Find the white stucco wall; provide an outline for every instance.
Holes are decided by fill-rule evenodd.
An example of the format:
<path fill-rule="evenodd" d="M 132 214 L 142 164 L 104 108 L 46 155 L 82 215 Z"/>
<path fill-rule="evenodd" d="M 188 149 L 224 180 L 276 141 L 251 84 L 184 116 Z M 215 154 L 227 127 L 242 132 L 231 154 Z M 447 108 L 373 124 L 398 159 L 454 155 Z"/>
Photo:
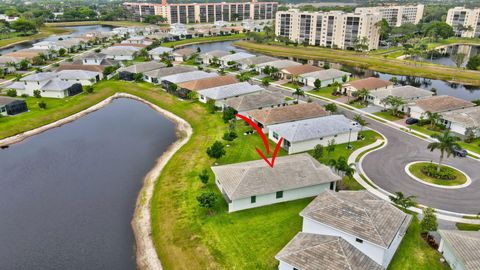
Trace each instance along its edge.
<path fill-rule="evenodd" d="M 46 91 L 42 90 L 41 92 L 41 96 L 43 97 L 56 98 L 63 98 L 68 96 L 68 90 L 60 91 Z M 29 90 L 17 90 L 17 95 L 21 96 L 21 95 L 25 94 L 32 97 L 34 95 L 33 91 L 35 91 L 31 89 Z"/>
<path fill-rule="evenodd" d="M 446 242 L 442 239 L 439 246 L 439 251 L 444 254 L 443 255 L 443 256 L 451 268 L 453 270 L 467 270 L 466 268 L 461 261 L 457 259 L 448 243 Z"/>
<path fill-rule="evenodd" d="M 336 144 L 348 143 L 349 136 L 349 132 L 345 133 L 338 134 L 335 138 L 335 136 L 331 136 L 304 141 L 292 143 L 288 150 L 288 153 L 291 154 L 303 152 L 308 151 L 314 149 L 317 144 L 319 144 L 323 146 L 327 146 L 329 141 L 334 139 Z M 352 131 L 350 135 L 350 142 L 356 141 L 358 136 L 358 131 Z M 276 143 L 279 141 L 273 137 L 273 130 L 269 129 L 269 139 Z M 282 137 L 282 134 L 278 134 L 279 138 Z M 284 142 L 282 146 L 284 148 Z"/>
<path fill-rule="evenodd" d="M 386 255 L 387 251 L 386 249 L 362 239 L 364 243 L 360 243 L 356 241 L 356 237 L 341 231 L 333 228 L 314 221 L 304 217 L 303 220 L 303 227 L 302 232 L 311 233 L 321 234 L 326 235 L 339 236 L 354 246 L 359 250 L 376 262 L 386 268 L 389 264 L 384 264 L 384 259 Z"/>
<path fill-rule="evenodd" d="M 327 86 L 335 82 L 343 83 L 342 77 L 338 77 L 334 78 L 325 80 L 321 80 L 321 86 L 322 88 Z M 314 83 L 316 79 L 317 78 L 307 77 L 301 77 L 300 76 L 299 81 L 309 86 L 314 87 Z M 350 80 L 350 76 L 347 75 L 348 77 L 347 81 Z"/>
<path fill-rule="evenodd" d="M 293 270 L 294 268 L 294 267 L 280 260 L 279 259 L 279 263 L 278 270 Z"/>
<path fill-rule="evenodd" d="M 117 60 L 121 60 L 119 61 L 126 60 L 133 60 L 134 58 L 134 56 L 132 55 L 108 55 L 107 58 Z"/>
<path fill-rule="evenodd" d="M 424 116 L 425 111 L 419 107 L 414 105 L 413 106 L 409 106 L 409 111 L 410 117 L 414 118 L 419 119 L 423 116 Z"/>

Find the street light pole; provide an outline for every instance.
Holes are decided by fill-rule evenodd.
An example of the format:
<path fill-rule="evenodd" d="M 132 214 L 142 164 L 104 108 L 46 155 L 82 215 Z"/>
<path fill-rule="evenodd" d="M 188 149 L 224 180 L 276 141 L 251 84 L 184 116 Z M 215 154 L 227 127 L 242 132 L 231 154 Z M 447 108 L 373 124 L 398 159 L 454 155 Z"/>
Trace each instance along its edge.
<path fill-rule="evenodd" d="M 349 135 L 347 149 L 351 149 L 352 147 L 351 142 L 350 144 L 351 138 L 351 134 L 352 128 L 349 128 Z"/>

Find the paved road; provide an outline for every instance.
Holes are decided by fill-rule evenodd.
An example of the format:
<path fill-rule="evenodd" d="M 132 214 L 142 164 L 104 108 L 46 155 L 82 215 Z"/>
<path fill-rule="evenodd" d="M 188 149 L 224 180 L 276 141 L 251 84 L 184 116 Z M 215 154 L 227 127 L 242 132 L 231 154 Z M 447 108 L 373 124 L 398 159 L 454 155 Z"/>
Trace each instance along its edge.
<path fill-rule="evenodd" d="M 362 166 L 366 175 L 381 188 L 392 193 L 400 191 L 407 195 L 413 195 L 417 196 L 416 201 L 425 205 L 444 210 L 469 214 L 476 214 L 480 212 L 480 162 L 469 158 L 449 158 L 445 160 L 445 164 L 453 166 L 467 173 L 472 178 L 472 184 L 466 188 L 458 189 L 445 189 L 437 188 L 425 185 L 410 178 L 405 172 L 405 166 L 409 163 L 415 161 L 429 160 L 437 161 L 439 156 L 439 152 L 430 152 L 427 148 L 427 142 L 419 138 L 403 132 L 377 121 L 365 118 L 369 123 L 368 127 L 381 133 L 387 138 L 388 144 L 383 148 L 365 156 Z M 339 107 L 339 111 L 351 119 L 356 113 Z M 271 86 L 267 89 L 277 92 L 281 92 L 291 97 L 291 92 Z M 315 103 L 326 104 L 325 101 L 315 99 Z"/>

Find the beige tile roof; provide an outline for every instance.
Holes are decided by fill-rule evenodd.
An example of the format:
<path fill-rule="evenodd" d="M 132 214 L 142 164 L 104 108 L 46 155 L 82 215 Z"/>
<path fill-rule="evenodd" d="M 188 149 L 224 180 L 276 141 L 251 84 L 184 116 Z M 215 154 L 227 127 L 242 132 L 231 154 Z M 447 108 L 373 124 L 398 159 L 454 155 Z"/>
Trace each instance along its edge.
<path fill-rule="evenodd" d="M 347 233 L 363 240 L 388 248 L 395 238 L 397 232 L 404 233 L 410 223 L 411 217 L 388 202 L 378 198 L 367 191 L 342 191 L 338 192 L 324 191 L 317 196 L 300 214 L 302 216 L 317 222 Z"/>
<path fill-rule="evenodd" d="M 210 78 L 206 78 L 197 80 L 189 81 L 182 83 L 178 84 L 178 87 L 181 88 L 187 89 L 191 91 L 197 91 L 215 87 L 237 83 L 238 81 L 234 76 L 230 75 L 225 75 L 227 76 L 221 76 Z"/>
<path fill-rule="evenodd" d="M 60 64 L 60 66 L 55 70 L 58 72 L 64 70 L 84 70 L 98 72 L 102 73 L 106 66 L 97 65 L 93 65 L 73 64 Z"/>
<path fill-rule="evenodd" d="M 290 156 L 277 157 L 273 168 L 269 167 L 264 160 L 258 160 L 226 165 L 212 167 L 216 180 L 220 182 L 226 195 L 231 200 L 246 198 L 256 195 L 267 194 L 275 192 L 316 185 L 341 180 L 341 177 L 336 174 L 328 167 L 320 163 L 308 154 L 304 153 Z"/>
<path fill-rule="evenodd" d="M 225 102 L 227 106 L 231 107 L 239 112 L 242 112 L 250 110 L 264 108 L 273 107 L 285 104 L 285 100 L 283 95 L 276 93 L 272 93 L 265 91 L 263 91 L 258 93 L 250 95 L 241 96 L 229 99 Z"/>
<path fill-rule="evenodd" d="M 316 103 L 303 103 L 301 104 L 281 107 L 262 109 L 264 110 L 254 110 L 246 112 L 245 114 L 251 117 L 265 126 L 282 123 L 307 119 L 325 116 L 330 115 L 320 104 Z"/>
<path fill-rule="evenodd" d="M 189 56 L 195 54 L 197 51 L 195 49 L 187 48 L 181 48 L 183 49 L 179 49 L 174 51 L 173 52 L 174 55 L 183 56 Z"/>
<path fill-rule="evenodd" d="M 295 75 L 297 75 L 309 73 L 317 71 L 323 70 L 323 68 L 307 64 L 299 66 L 290 66 L 282 69 L 281 72 L 290 74 Z"/>
<path fill-rule="evenodd" d="M 460 123 L 467 127 L 480 127 L 480 106 L 476 106 L 474 107 L 473 107 L 457 110 L 441 113 L 442 118 L 449 121 L 457 123 Z"/>
<path fill-rule="evenodd" d="M 358 90 L 360 90 L 364 88 L 368 90 L 371 90 L 386 87 L 393 84 L 392 82 L 385 80 L 379 79 L 374 77 L 370 77 L 368 78 L 352 81 L 343 85 L 346 86 L 350 85 L 352 86 Z"/>
<path fill-rule="evenodd" d="M 442 238 L 442 240 L 446 242 L 456 256 L 456 258 L 465 264 L 466 270 L 476 270 L 480 269 L 480 231 L 468 231 L 446 230 L 440 230 L 439 232 Z"/>
<path fill-rule="evenodd" d="M 111 46 L 113 47 L 132 47 L 143 48 L 147 47 L 147 45 L 141 44 L 136 44 L 120 43 L 116 43 Z"/>
<path fill-rule="evenodd" d="M 466 108 L 475 106 L 475 104 L 465 100 L 450 96 L 444 95 L 439 96 L 435 96 L 428 98 L 421 99 L 415 102 L 414 105 L 420 108 L 425 111 L 429 111 L 433 113 L 439 113 L 449 111 Z"/>
<path fill-rule="evenodd" d="M 335 270 L 380 270 L 384 268 L 371 259 L 352 245 L 340 237 L 334 236 L 306 233 L 300 232 L 274 257 L 278 260 L 280 260 L 297 269 L 308 270 L 318 270 L 322 269 Z"/>
<path fill-rule="evenodd" d="M 19 58 L 26 59 L 30 59 L 30 60 L 39 55 L 39 53 L 37 52 L 22 51 L 19 51 L 15 52 L 11 52 L 4 55 L 6 56 Z"/>

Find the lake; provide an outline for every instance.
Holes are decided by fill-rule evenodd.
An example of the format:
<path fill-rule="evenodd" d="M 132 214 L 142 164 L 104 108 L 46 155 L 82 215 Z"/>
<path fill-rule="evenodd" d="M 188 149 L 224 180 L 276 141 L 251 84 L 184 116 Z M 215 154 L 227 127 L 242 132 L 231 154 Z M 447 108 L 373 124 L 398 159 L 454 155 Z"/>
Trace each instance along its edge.
<path fill-rule="evenodd" d="M 68 124 L 42 133 L 0 151 L 0 244 L 0 269 L 135 269 L 134 238 L 130 223 L 133 215 L 136 199 L 143 182 L 143 178 L 154 165 L 157 158 L 176 140 L 175 125 L 143 103 L 128 99 L 117 99 L 105 107 Z"/>
<path fill-rule="evenodd" d="M 480 54 L 480 46 L 466 45 L 452 45 L 446 46 L 438 49 L 436 54 L 432 54 L 430 57 L 420 58 L 421 61 L 424 61 L 442 65 L 454 67 L 457 67 L 457 60 L 461 67 L 465 67 L 467 64 L 469 59 L 474 56 Z M 462 57 L 457 58 L 459 54 Z"/>
<path fill-rule="evenodd" d="M 72 37 L 79 36 L 92 31 L 105 32 L 111 31 L 115 27 L 104 25 L 84 25 L 86 26 L 81 26 L 61 27 L 64 28 L 69 29 L 72 31 L 70 34 L 62 35 L 52 35 L 48 37 L 31 41 L 24 42 L 4 49 L 0 49 L 0 54 L 2 55 L 11 52 L 17 51 L 23 49 L 31 48 L 33 44 L 42 41 L 52 41 L 57 40 L 60 38 L 67 39 Z"/>

